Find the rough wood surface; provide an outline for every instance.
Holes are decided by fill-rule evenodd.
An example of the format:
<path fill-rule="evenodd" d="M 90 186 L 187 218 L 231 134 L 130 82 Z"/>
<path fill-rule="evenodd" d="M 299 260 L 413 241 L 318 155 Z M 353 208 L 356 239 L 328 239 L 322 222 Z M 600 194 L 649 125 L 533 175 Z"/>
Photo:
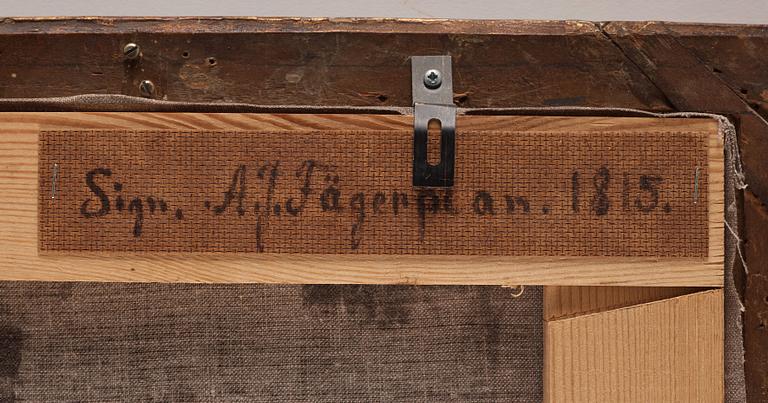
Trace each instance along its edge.
<path fill-rule="evenodd" d="M 746 230 L 750 237 L 744 248 L 744 253 L 750 269 L 747 281 L 745 295 L 746 314 L 744 323 L 745 331 L 745 354 L 747 361 L 747 370 L 746 375 L 749 388 L 750 398 L 756 402 L 768 400 L 768 377 L 764 369 L 768 358 L 768 292 L 768 238 L 768 207 L 752 194 L 748 192 L 745 196 L 744 209 Z"/>
<path fill-rule="evenodd" d="M 702 131 L 714 139 L 710 150 L 709 173 L 709 257 L 705 259 L 603 258 L 468 256 L 459 257 L 383 256 L 263 255 L 233 257 L 221 256 L 123 256 L 103 257 L 39 255 L 37 248 L 37 219 L 33 201 L 37 199 L 37 133 L 44 129 L 89 128 L 187 128 L 250 129 L 267 127 L 280 130 L 310 128 L 377 128 L 410 127 L 411 118 L 402 116 L 326 115 L 283 115 L 50 113 L 43 114 L 7 113 L 0 120 L 0 130 L 4 135 L 1 144 L 5 159 L 1 196 L 8 207 L 1 239 L 7 247 L 2 257 L 2 278 L 24 280 L 201 281 L 205 282 L 232 281 L 323 283 L 498 284 L 591 284 L 717 286 L 722 284 L 722 188 L 722 149 L 717 143 L 716 122 L 704 119 L 679 119 L 556 117 L 460 117 L 458 124 L 466 130 L 497 128 L 570 132 L 577 128 L 581 131 L 637 131 L 665 133 L 671 130 Z"/>
<path fill-rule="evenodd" d="M 138 95 L 140 80 L 154 81 L 157 99 L 199 102 L 238 102 L 269 104 L 411 106 L 410 57 L 414 55 L 448 54 L 453 56 L 454 98 L 459 107 L 568 105 L 589 106 L 611 105 L 663 111 L 670 109 L 657 90 L 632 63 L 627 61 L 593 23 L 579 23 L 491 21 L 480 22 L 412 20 L 408 21 L 336 19 L 255 19 L 248 19 L 51 20 L 7 19 L 0 23 L 0 49 L 4 62 L 0 66 L 0 98 L 45 97 L 88 93 Z M 143 56 L 137 61 L 126 61 L 121 50 L 128 41 L 140 44 Z"/>
<path fill-rule="evenodd" d="M 593 33 L 595 29 L 594 23 L 586 21 L 482 20 L 467 20 L 455 19 L 447 20 L 416 18 L 409 19 L 389 18 L 337 18 L 315 17 L 118 17 L 19 17 L 3 19 L 3 32 L 18 34 L 30 34 L 123 33 L 148 32 L 158 34 L 187 32 L 204 33 L 224 33 L 243 32 L 252 34 L 269 33 L 299 33 L 303 32 L 318 33 L 336 32 L 371 33 L 426 33 L 520 35 L 570 35 L 588 33 Z"/>
<path fill-rule="evenodd" d="M 768 25 L 738 25 L 674 24 L 654 22 L 622 22 L 608 24 L 636 37 L 663 36 L 678 43 L 698 59 L 699 63 L 712 72 L 712 77 L 718 79 L 734 93 L 746 101 L 749 106 L 764 118 L 768 118 L 768 71 L 760 67 L 768 63 L 768 55 L 764 50 L 768 45 Z"/>
<path fill-rule="evenodd" d="M 644 304 L 545 322 L 545 402 L 689 402 L 723 402 L 723 290 L 711 290 Z"/>

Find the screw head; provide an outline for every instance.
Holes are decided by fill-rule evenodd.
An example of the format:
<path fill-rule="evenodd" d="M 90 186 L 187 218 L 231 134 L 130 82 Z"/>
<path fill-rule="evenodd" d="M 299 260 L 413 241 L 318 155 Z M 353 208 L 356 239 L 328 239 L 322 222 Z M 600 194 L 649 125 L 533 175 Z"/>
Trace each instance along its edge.
<path fill-rule="evenodd" d="M 139 85 L 139 91 L 142 97 L 146 97 L 149 98 L 153 96 L 155 91 L 155 86 L 153 82 L 149 80 L 142 80 Z"/>
<path fill-rule="evenodd" d="M 442 75 L 440 71 L 436 69 L 430 69 L 425 72 L 423 81 L 425 86 L 430 89 L 436 89 L 440 87 L 442 83 Z"/>
<path fill-rule="evenodd" d="M 135 43 L 129 43 L 124 46 L 123 50 L 123 54 L 125 58 L 130 60 L 137 59 L 140 55 L 140 47 Z"/>

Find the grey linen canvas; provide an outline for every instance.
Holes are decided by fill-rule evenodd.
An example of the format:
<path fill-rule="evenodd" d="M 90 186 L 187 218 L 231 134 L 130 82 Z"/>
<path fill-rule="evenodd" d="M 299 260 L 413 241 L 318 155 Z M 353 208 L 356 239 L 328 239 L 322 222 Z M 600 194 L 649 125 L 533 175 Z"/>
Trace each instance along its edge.
<path fill-rule="evenodd" d="M 480 401 L 541 402 L 542 396 L 543 333 L 541 287 L 526 287 L 522 296 L 515 298 L 515 290 L 486 286 L 234 285 L 25 282 L 0 282 L 0 401 L 219 401 Z"/>

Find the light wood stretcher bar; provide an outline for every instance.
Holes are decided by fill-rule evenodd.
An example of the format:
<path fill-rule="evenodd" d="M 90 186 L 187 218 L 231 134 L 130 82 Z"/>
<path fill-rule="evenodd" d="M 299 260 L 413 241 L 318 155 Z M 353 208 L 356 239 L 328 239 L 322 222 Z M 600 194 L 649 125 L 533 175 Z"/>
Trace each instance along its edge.
<path fill-rule="evenodd" d="M 682 286 L 721 287 L 723 280 L 723 150 L 715 120 L 593 117 L 460 116 L 457 125 L 463 129 L 482 130 L 595 131 L 617 131 L 628 130 L 645 132 L 702 131 L 710 133 L 708 189 L 709 239 L 708 257 L 704 259 L 636 257 L 545 257 L 477 256 L 266 254 L 229 255 L 121 254 L 95 256 L 66 254 L 54 255 L 40 254 L 38 247 L 38 133 L 42 130 L 101 129 L 321 130 L 411 129 L 412 117 L 384 115 L 300 115 L 164 113 L 1 113 L 0 118 L 0 280 L 200 282 L 330 283 L 420 284 L 561 285 Z"/>

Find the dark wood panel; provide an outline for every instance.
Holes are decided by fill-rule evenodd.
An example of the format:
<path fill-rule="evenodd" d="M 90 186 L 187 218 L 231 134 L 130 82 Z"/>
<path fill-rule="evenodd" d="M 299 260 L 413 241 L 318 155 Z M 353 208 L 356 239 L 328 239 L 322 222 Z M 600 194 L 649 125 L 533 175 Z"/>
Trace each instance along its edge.
<path fill-rule="evenodd" d="M 744 99 L 756 111 L 763 117 L 768 117 L 768 71 L 765 67 L 768 63 L 768 26 L 730 25 L 706 25 L 659 23 L 620 23 L 624 28 L 632 32 L 633 36 L 652 36 L 667 35 L 675 38 L 677 42 L 686 48 L 735 93 Z"/>
<path fill-rule="evenodd" d="M 745 199 L 744 208 L 747 241 L 745 245 L 745 253 L 749 268 L 745 298 L 746 311 L 744 327 L 745 345 L 747 392 L 751 402 L 761 402 L 768 401 L 768 372 L 766 368 L 768 361 L 768 207 L 747 191 Z"/>
<path fill-rule="evenodd" d="M 125 33 L 148 32 L 157 34 L 172 33 L 230 33 L 234 32 L 253 33 L 281 32 L 286 33 L 315 32 L 328 32 L 423 33 L 508 34 L 571 35 L 595 31 L 594 23 L 583 21 L 482 20 L 395 19 L 391 18 L 351 18 L 247 17 L 59 17 L 22 17 L 0 19 L 0 30 L 7 33 L 41 34 L 96 33 Z"/>
<path fill-rule="evenodd" d="M 449 54 L 453 56 L 455 102 L 462 107 L 485 107 L 559 105 L 594 106 L 610 105 L 664 111 L 670 108 L 657 89 L 615 47 L 595 25 L 586 23 L 542 23 L 482 22 L 469 29 L 468 22 L 390 22 L 376 28 L 372 21 L 288 21 L 285 25 L 256 19 L 219 22 L 204 20 L 99 22 L 91 20 L 69 21 L 8 20 L 0 25 L 0 97 L 44 97 L 89 93 L 139 95 L 138 84 L 143 79 L 154 81 L 157 98 L 178 101 L 242 102 L 264 104 L 409 106 L 411 102 L 409 56 L 425 54 Z M 133 41 L 141 46 L 143 57 L 136 61 L 126 61 L 121 52 L 124 44 Z M 355 32 L 344 31 L 350 26 L 356 26 Z"/>

